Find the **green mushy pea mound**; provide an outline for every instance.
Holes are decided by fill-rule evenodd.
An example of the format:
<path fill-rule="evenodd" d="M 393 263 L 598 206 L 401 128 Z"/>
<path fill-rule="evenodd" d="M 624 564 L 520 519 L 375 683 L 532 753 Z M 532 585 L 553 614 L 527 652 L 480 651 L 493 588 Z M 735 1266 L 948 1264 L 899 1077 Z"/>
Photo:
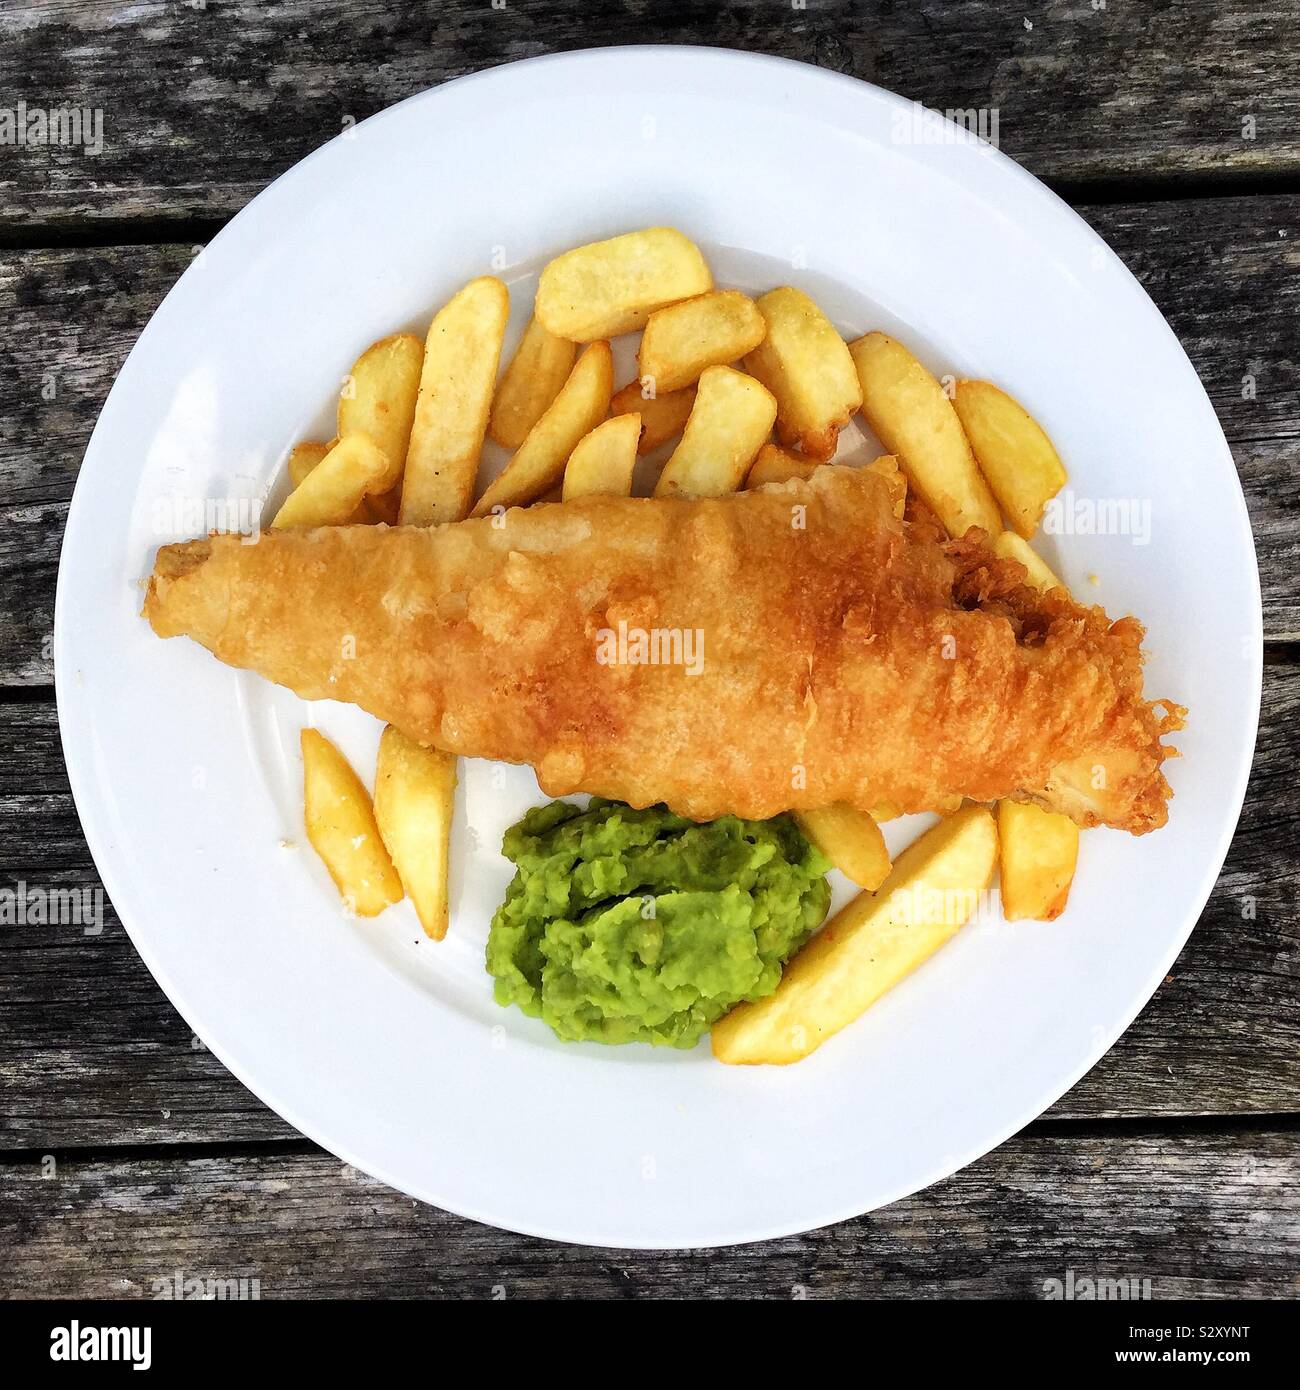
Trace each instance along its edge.
<path fill-rule="evenodd" d="M 530 810 L 504 837 L 503 852 L 518 870 L 492 922 L 486 957 L 497 1001 L 541 1018 L 563 1039 L 620 1043 L 639 1041 L 689 1048 L 734 1004 L 767 996 L 777 987 L 784 963 L 824 919 L 831 894 L 825 876 L 830 866 L 786 814 L 763 822 L 727 817 L 700 825 L 658 807 L 640 810 L 594 797 L 586 810 L 560 801 Z"/>

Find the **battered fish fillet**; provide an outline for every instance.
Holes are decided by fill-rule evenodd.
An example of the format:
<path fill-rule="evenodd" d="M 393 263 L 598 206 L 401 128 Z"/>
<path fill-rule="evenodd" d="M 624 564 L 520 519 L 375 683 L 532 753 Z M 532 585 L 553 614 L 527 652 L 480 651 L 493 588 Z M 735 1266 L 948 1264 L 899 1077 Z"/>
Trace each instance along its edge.
<path fill-rule="evenodd" d="M 923 522 L 895 519 L 888 484 L 872 471 L 830 465 L 803 480 L 710 500 L 591 497 L 427 529 L 362 526 L 264 533 L 254 544 L 226 534 L 160 549 L 143 611 L 159 636 L 189 635 L 231 666 L 251 669 L 307 698 L 350 701 L 422 742 L 453 753 L 532 765 L 545 794 L 594 793 L 642 807 L 658 802 L 699 821 L 728 813 L 755 818 L 843 801 L 865 810 L 889 800 L 905 811 L 941 809 L 956 799 L 1029 798 L 1077 820 L 1142 833 L 1166 822 L 1163 733 L 1181 726 L 1181 710 L 1142 699 L 1141 624 L 1026 587 L 1020 565 L 993 557 L 978 532 L 948 543 Z"/>

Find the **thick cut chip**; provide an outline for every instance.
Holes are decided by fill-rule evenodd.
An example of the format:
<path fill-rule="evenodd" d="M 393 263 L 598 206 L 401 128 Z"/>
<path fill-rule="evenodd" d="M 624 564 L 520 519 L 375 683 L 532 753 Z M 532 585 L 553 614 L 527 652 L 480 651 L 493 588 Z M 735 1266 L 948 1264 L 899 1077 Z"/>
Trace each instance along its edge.
<path fill-rule="evenodd" d="M 684 496 L 714 496 L 736 491 L 771 431 L 778 407 L 770 392 L 751 377 L 728 366 L 709 367 L 700 377 L 696 399 L 680 442 L 662 471 L 655 489 L 655 495 Z"/>
<path fill-rule="evenodd" d="M 1016 560 L 1024 566 L 1027 572 L 1027 582 L 1041 592 L 1063 586 L 1046 562 L 1031 548 L 1027 542 L 1013 531 L 1005 530 L 998 533 L 993 542 L 993 548 L 998 557 Z"/>
<path fill-rule="evenodd" d="M 402 525 L 429 525 L 461 519 L 471 504 L 509 310 L 509 295 L 504 283 L 493 277 L 481 277 L 464 286 L 433 319 L 426 339 L 418 399 L 405 463 L 400 518 Z"/>
<path fill-rule="evenodd" d="M 630 496 L 641 428 L 640 414 L 629 413 L 606 420 L 591 431 L 579 442 L 568 459 L 564 474 L 562 500 L 569 501 L 577 497 L 592 495 Z"/>
<path fill-rule="evenodd" d="M 308 837 L 333 879 L 347 908 L 359 916 L 375 916 L 403 896 L 401 883 L 380 837 L 369 795 L 348 762 L 333 744 L 315 729 L 303 729 L 300 738 L 304 767 L 304 813 Z"/>
<path fill-rule="evenodd" d="M 292 448 L 287 463 L 287 469 L 293 489 L 299 487 L 307 476 L 328 453 L 333 445 L 318 441 L 302 441 Z"/>
<path fill-rule="evenodd" d="M 982 527 L 992 539 L 1002 528 L 997 505 L 977 465 L 958 416 L 939 382 L 905 347 L 881 332 L 872 332 L 854 342 L 849 348 L 861 381 L 864 416 L 879 439 L 897 459 L 919 497 L 954 537 L 962 537 L 970 526 Z"/>
<path fill-rule="evenodd" d="M 614 416 L 635 412 L 641 416 L 641 437 L 638 447 L 639 454 L 646 455 L 681 435 L 697 395 L 695 385 L 669 393 L 658 393 L 651 384 L 643 386 L 640 381 L 633 381 L 614 394 L 611 401 L 611 412 Z"/>
<path fill-rule="evenodd" d="M 386 455 L 390 467 L 378 490 L 386 493 L 400 482 L 405 463 L 416 406 L 423 363 L 423 347 L 415 335 L 397 334 L 374 343 L 356 361 L 340 395 L 337 416 L 338 438 L 360 433 L 368 436 Z"/>
<path fill-rule="evenodd" d="M 699 248 L 678 230 L 658 226 L 582 246 L 556 257 L 542 271 L 535 301 L 535 316 L 556 336 L 578 342 L 590 342 L 642 329 L 653 311 L 713 289 L 712 276 Z"/>
<path fill-rule="evenodd" d="M 497 507 L 519 506 L 535 500 L 562 479 L 566 462 L 580 440 L 607 416 L 612 392 L 612 355 L 608 342 L 590 343 L 579 357 L 563 388 L 507 464 L 503 472 L 490 484 L 472 511 L 474 516 L 482 516 Z"/>
<path fill-rule="evenodd" d="M 555 337 L 534 316 L 529 322 L 518 346 L 497 388 L 488 433 L 496 443 L 511 449 L 517 449 L 562 388 L 573 366 L 577 350 L 575 342 Z"/>
<path fill-rule="evenodd" d="M 792 478 L 807 479 L 819 467 L 823 465 L 821 461 L 772 443 L 762 445 L 745 481 L 746 489 L 754 489 L 768 483 L 777 483 L 787 481 Z"/>
<path fill-rule="evenodd" d="M 796 819 L 805 835 L 837 868 L 862 889 L 874 892 L 888 876 L 891 866 L 888 850 L 878 825 L 872 816 L 844 803 L 837 803 L 820 809 L 796 812 Z"/>
<path fill-rule="evenodd" d="M 381 449 L 365 435 L 355 434 L 342 440 L 311 469 L 282 505 L 272 522 L 273 528 L 334 526 L 358 519 L 357 510 L 368 493 L 375 491 L 386 475 L 388 459 Z"/>
<path fill-rule="evenodd" d="M 777 431 L 782 444 L 799 446 L 805 454 L 823 461 L 833 458 L 840 430 L 862 403 L 862 389 L 846 343 L 814 301 L 805 293 L 788 285 L 761 296 L 756 304 L 768 327 L 764 341 L 745 358 L 745 368 L 769 389 L 778 402 Z"/>
<path fill-rule="evenodd" d="M 765 320 L 754 302 L 741 292 L 728 290 L 708 293 L 655 312 L 647 322 L 638 351 L 638 366 L 642 383 L 651 382 L 658 392 L 671 392 L 694 383 L 708 366 L 733 364 L 761 344 L 766 332 Z"/>
<path fill-rule="evenodd" d="M 1026 540 L 1033 535 L 1048 502 L 1067 481 L 1066 470 L 1047 433 L 1019 403 L 991 382 L 966 380 L 957 383 L 953 403 L 983 475 L 1015 531 Z"/>
<path fill-rule="evenodd" d="M 303 441 L 293 447 L 288 460 L 288 472 L 293 488 L 299 488 L 310 473 L 339 443 L 337 436 L 329 442 Z M 386 521 L 390 524 L 396 524 L 396 502 L 393 500 L 392 515 L 388 514 L 390 499 L 395 499 L 393 492 L 382 494 L 371 493 L 363 497 L 351 514 L 337 524 L 373 524 L 378 521 Z"/>
<path fill-rule="evenodd" d="M 1001 871 L 1001 891 L 1005 918 L 1052 921 L 1065 910 L 1077 863 L 1080 829 L 1068 816 L 1027 803 L 1005 800 L 998 803 L 998 824 Z"/>
<path fill-rule="evenodd" d="M 448 878 L 450 834 L 456 782 L 456 756 L 418 744 L 389 725 L 381 737 L 376 774 L 374 814 L 381 837 L 426 934 L 436 940 L 444 939 L 448 926 Z"/>
<path fill-rule="evenodd" d="M 903 851 L 877 893 L 861 893 L 829 922 L 791 959 L 775 992 L 760 1001 L 738 1005 L 712 1028 L 713 1053 L 721 1061 L 734 1064 L 788 1063 L 800 1060 L 853 1020 L 938 950 L 976 913 L 996 867 L 998 847 L 994 817 L 983 806 L 970 806 L 944 820 Z"/>

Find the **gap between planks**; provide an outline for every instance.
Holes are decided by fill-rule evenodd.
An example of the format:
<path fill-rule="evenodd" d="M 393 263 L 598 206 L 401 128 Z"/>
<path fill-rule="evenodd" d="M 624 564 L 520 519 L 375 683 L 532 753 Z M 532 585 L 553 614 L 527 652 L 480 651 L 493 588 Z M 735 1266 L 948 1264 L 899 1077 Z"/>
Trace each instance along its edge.
<path fill-rule="evenodd" d="M 1076 210 L 1095 207 L 1176 203 L 1194 200 L 1300 195 L 1300 177 L 1290 170 L 1231 170 L 1219 173 L 1181 173 L 1128 177 L 1104 176 L 1095 180 L 1040 177 L 1039 181 Z M 139 218 L 112 216 L 68 223 L 50 222 L 26 226 L 0 225 L 0 251 L 27 251 L 73 249 L 110 249 L 120 246 L 157 246 L 173 244 L 207 244 L 232 220 L 232 216 L 150 216 Z"/>
<path fill-rule="evenodd" d="M 1030 1122 L 1005 1142 L 1020 1138 L 1074 1138 L 1081 1141 L 1179 1137 L 1204 1137 L 1300 1134 L 1300 1111 L 1274 1111 L 1235 1115 L 1129 1116 L 1073 1118 L 1046 1116 Z M 306 1137 L 231 1141 L 192 1140 L 179 1142 L 74 1145 L 61 1144 L 0 1149 L 0 1168 L 27 1165 L 51 1154 L 62 1160 L 90 1164 L 172 1160 L 181 1164 L 194 1159 L 278 1157 L 328 1155 L 329 1151 Z"/>

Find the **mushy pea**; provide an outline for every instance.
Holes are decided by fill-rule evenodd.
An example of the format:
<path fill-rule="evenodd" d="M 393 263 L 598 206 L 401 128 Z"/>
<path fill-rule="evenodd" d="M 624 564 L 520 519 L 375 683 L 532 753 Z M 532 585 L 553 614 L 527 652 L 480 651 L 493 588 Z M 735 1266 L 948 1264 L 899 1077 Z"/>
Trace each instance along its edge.
<path fill-rule="evenodd" d="M 776 989 L 784 963 L 824 919 L 829 901 L 828 862 L 804 837 L 789 815 L 756 822 L 730 816 L 699 825 L 659 807 L 639 810 L 594 797 L 586 810 L 559 800 L 531 810 L 504 837 L 503 852 L 518 868 L 491 926 L 486 955 L 498 1002 L 542 1019 L 563 1039 L 620 1043 L 636 1041 L 687 1048 L 738 1002 L 760 999 Z"/>

